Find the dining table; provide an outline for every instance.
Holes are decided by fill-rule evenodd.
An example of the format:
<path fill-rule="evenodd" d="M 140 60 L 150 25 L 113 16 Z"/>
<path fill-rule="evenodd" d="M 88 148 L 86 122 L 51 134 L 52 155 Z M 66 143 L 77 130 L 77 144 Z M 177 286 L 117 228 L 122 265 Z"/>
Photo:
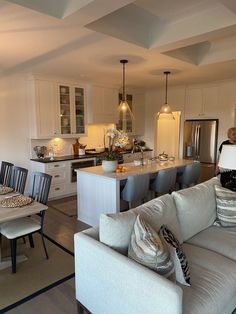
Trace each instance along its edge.
<path fill-rule="evenodd" d="M 48 207 L 45 205 L 35 201 L 32 201 L 30 204 L 19 207 L 4 207 L 1 202 L 7 198 L 13 197 L 17 197 L 15 192 L 11 192 L 3 195 L 0 195 L 0 234 L 1 232 L 1 224 L 13 220 L 33 215 L 45 210 L 47 210 Z M 11 266 L 11 257 L 2 257 L 2 253 L 1 236 L 0 241 L 0 270 L 4 269 Z M 18 255 L 17 258 L 17 263 L 27 260 L 27 257 L 24 255 Z"/>

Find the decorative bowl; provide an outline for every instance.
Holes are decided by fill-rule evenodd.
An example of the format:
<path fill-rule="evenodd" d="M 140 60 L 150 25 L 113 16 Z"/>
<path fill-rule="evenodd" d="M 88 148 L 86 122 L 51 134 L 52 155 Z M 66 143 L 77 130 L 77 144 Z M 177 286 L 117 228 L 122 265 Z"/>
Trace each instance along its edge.
<path fill-rule="evenodd" d="M 103 147 L 96 147 L 95 150 L 97 153 L 101 153 L 105 151 L 105 148 Z"/>

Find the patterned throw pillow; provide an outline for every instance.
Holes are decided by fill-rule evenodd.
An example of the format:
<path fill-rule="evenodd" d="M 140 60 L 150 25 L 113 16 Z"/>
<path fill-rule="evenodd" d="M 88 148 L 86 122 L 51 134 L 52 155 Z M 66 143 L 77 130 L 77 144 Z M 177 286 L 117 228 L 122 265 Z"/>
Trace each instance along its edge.
<path fill-rule="evenodd" d="M 166 242 L 170 248 L 171 254 L 171 256 L 174 262 L 175 269 L 176 281 L 184 285 L 190 286 L 190 275 L 188 263 L 185 255 L 179 242 L 174 235 L 169 229 L 164 226 L 163 225 L 160 229 L 159 233 L 161 237 L 163 237 Z"/>
<path fill-rule="evenodd" d="M 156 231 L 154 230 L 138 215 L 132 232 L 128 250 L 128 256 L 137 262 L 151 269 L 156 271 L 158 274 L 163 275 L 171 280 L 175 280 L 174 271 L 174 265 L 169 252 L 166 244 L 160 238 Z"/>
<path fill-rule="evenodd" d="M 236 192 L 234 192 L 226 188 L 219 186 L 215 185 L 216 199 L 217 215 L 217 219 L 220 225 L 225 227 L 234 226 L 236 225 Z"/>

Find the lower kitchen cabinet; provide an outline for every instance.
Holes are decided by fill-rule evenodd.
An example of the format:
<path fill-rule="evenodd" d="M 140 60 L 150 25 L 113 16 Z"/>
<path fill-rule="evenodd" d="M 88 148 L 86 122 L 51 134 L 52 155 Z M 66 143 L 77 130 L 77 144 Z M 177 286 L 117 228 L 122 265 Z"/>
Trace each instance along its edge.
<path fill-rule="evenodd" d="M 52 176 L 52 181 L 50 190 L 49 195 L 49 200 L 59 198 L 66 197 L 71 195 L 76 194 L 76 182 L 71 182 L 71 162 L 69 161 L 54 162 L 46 163 L 31 161 L 31 168 L 32 172 L 35 171 L 44 172 Z"/>

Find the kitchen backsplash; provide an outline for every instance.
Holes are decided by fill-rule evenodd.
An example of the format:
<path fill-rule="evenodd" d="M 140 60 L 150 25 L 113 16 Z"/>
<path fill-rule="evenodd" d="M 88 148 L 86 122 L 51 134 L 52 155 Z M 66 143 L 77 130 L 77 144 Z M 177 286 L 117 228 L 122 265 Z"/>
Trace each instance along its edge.
<path fill-rule="evenodd" d="M 71 139 L 53 138 L 55 139 L 45 140 L 38 140 L 32 139 L 31 142 L 31 154 L 32 158 L 36 158 L 36 155 L 33 149 L 36 146 L 46 146 L 48 150 L 53 151 L 54 156 L 60 156 L 73 154 L 73 151 L 72 144 L 75 143 L 75 138 Z M 80 143 L 85 144 L 87 145 L 85 149 L 94 148 L 100 146 L 104 147 L 104 134 L 106 134 L 106 130 L 109 128 L 113 128 L 115 124 L 99 124 L 95 125 L 88 125 L 87 134 L 89 135 L 85 137 L 84 136 L 79 138 Z"/>

